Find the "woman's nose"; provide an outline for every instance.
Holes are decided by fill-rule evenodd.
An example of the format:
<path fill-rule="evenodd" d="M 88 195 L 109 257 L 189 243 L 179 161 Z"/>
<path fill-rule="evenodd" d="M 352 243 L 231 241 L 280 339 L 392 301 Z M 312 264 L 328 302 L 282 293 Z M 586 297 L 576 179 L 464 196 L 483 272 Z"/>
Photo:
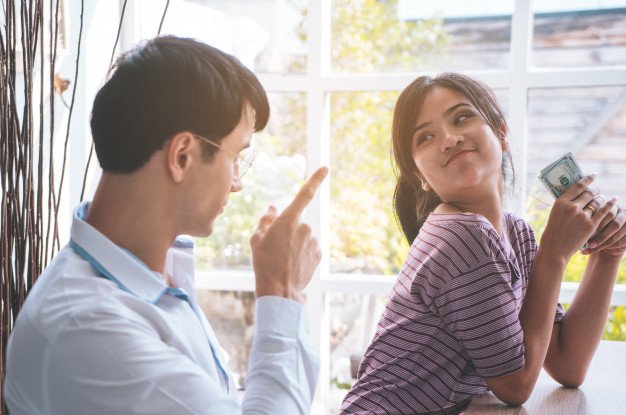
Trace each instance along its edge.
<path fill-rule="evenodd" d="M 449 130 L 444 130 L 443 134 L 443 138 L 441 148 L 441 152 L 445 152 L 455 147 L 464 141 L 464 137 L 461 135 Z"/>

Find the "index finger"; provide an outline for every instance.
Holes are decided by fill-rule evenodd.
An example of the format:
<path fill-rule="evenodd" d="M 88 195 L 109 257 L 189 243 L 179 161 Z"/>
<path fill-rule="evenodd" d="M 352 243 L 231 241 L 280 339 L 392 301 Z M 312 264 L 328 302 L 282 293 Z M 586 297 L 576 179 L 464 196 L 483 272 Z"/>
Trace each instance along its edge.
<path fill-rule="evenodd" d="M 596 174 L 594 173 L 585 176 L 565 191 L 560 197 L 567 200 L 573 200 L 577 198 L 580 194 L 584 192 L 587 188 L 596 178 Z"/>
<path fill-rule="evenodd" d="M 304 209 L 312 200 L 318 188 L 328 173 L 328 167 L 321 167 L 311 175 L 307 182 L 303 185 L 294 199 L 285 209 L 281 215 L 282 217 L 290 219 L 297 219 L 302 213 Z"/>

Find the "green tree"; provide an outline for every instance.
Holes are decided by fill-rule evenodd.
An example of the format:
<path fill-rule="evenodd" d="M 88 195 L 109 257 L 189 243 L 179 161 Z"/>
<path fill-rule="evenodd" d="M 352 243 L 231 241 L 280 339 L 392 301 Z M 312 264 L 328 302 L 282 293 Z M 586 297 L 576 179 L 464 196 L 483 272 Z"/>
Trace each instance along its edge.
<path fill-rule="evenodd" d="M 394 105 L 398 92 L 340 92 L 331 95 L 331 267 L 336 272 L 376 273 L 393 274 L 398 272 L 406 256 L 408 248 L 395 222 L 391 206 L 395 178 L 392 168 L 390 148 L 390 127 Z M 414 22 L 403 21 L 398 14 L 398 2 L 394 0 L 387 1 L 365 0 L 336 0 L 332 2 L 331 55 L 332 69 L 337 72 L 356 73 L 399 71 L 414 71 L 418 69 L 430 69 L 436 57 L 445 54 L 450 40 L 439 18 Z"/>

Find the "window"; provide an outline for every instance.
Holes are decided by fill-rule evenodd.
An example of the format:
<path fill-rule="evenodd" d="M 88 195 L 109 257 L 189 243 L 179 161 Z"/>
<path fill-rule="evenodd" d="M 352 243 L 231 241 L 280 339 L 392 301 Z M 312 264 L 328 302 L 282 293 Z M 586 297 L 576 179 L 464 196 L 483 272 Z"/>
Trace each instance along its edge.
<path fill-rule="evenodd" d="M 402 265 L 408 248 L 397 228 L 390 208 L 394 182 L 389 145 L 391 117 L 397 93 L 417 76 L 428 71 L 457 70 L 479 78 L 495 89 L 510 125 L 518 185 L 509 207 L 529 219 L 540 233 L 552 200 L 536 183 L 537 172 L 555 158 L 571 150 L 585 171 L 598 171 L 603 192 L 626 200 L 626 13 L 626 2 L 614 0 L 546 1 L 523 2 L 487 0 L 412 1 L 408 0 L 270 0 L 172 1 L 161 32 L 196 37 L 236 55 L 257 74 L 271 96 L 272 116 L 269 127 L 254 139 L 262 151 L 240 194 L 233 196 L 224 215 L 216 223 L 215 235 L 205 241 L 198 241 L 198 285 L 202 298 L 210 298 L 205 309 L 219 334 L 241 333 L 239 340 L 225 339 L 235 373 L 245 374 L 245 350 L 249 337 L 254 283 L 250 268 L 249 235 L 269 202 L 282 207 L 289 201 L 308 172 L 320 165 L 330 165 L 331 173 L 305 217 L 319 237 L 325 257 L 307 292 L 312 336 L 320 349 L 322 366 L 314 414 L 335 413 L 351 380 L 345 378 L 352 354 L 361 353 L 368 343 L 396 273 Z M 125 47 L 157 33 L 165 1 L 138 0 L 133 36 Z M 617 285 L 606 337 L 624 340 L 626 287 Z M 574 258 L 561 293 L 563 302 L 571 301 L 583 257 Z M 234 306 L 247 325 L 228 320 Z M 626 284 L 626 262 L 621 265 L 618 284 Z"/>

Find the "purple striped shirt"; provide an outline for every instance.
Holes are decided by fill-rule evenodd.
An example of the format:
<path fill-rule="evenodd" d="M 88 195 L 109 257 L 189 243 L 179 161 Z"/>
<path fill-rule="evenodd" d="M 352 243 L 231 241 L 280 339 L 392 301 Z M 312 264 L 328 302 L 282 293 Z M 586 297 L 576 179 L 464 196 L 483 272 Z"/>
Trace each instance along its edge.
<path fill-rule="evenodd" d="M 390 295 L 372 343 L 367 350 L 360 367 L 357 381 L 342 403 L 342 414 L 457 414 L 465 409 L 472 398 L 488 391 L 484 378 L 498 377 L 517 371 L 525 365 L 523 333 L 519 320 L 519 314 L 526 291 L 537 246 L 532 229 L 523 219 L 504 213 L 502 239 L 482 214 L 433 214 L 428 218 L 416 238 Z M 562 320 L 563 310 L 559 303 L 554 322 Z"/>

